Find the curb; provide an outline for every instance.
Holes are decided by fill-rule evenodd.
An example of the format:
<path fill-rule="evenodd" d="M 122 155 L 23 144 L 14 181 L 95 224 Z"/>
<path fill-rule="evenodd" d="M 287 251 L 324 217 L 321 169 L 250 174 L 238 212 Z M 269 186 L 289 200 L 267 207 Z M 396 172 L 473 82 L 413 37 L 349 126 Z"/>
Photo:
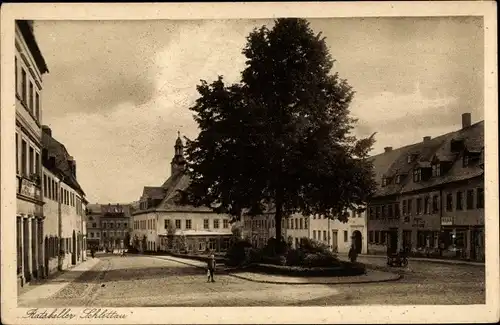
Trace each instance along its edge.
<path fill-rule="evenodd" d="M 458 265 L 465 265 L 481 267 L 485 267 L 485 263 L 456 260 L 450 260 L 434 259 L 430 259 L 414 257 L 408 257 L 409 262 L 413 261 L 426 262 L 439 264 Z M 387 258 L 386 256 L 382 255 L 362 255 L 359 257 L 366 258 L 376 258 L 383 259 Z"/>
<path fill-rule="evenodd" d="M 372 283 L 391 282 L 400 280 L 402 277 L 401 275 L 389 272 L 383 272 L 386 273 L 390 273 L 395 276 L 392 278 L 377 280 L 357 280 L 346 282 L 308 282 L 300 283 L 294 282 L 280 281 L 258 280 L 249 278 L 238 275 L 230 274 L 231 276 L 253 282 L 271 284 L 275 284 L 298 285 L 347 285 L 351 284 Z"/>
<path fill-rule="evenodd" d="M 401 275 L 396 273 L 384 271 L 380 271 L 378 272 L 390 273 L 394 277 L 380 280 L 357 280 L 346 282 L 306 282 L 302 283 L 282 281 L 258 280 L 249 278 L 232 273 L 230 270 L 225 269 L 224 271 L 230 276 L 252 282 L 271 284 L 276 284 L 299 285 L 337 285 L 348 284 L 371 283 L 375 283 L 397 281 L 403 277 Z M 179 261 L 167 258 L 153 257 L 158 259 L 167 260 L 204 269 L 204 267 L 186 262 L 182 261 Z"/>

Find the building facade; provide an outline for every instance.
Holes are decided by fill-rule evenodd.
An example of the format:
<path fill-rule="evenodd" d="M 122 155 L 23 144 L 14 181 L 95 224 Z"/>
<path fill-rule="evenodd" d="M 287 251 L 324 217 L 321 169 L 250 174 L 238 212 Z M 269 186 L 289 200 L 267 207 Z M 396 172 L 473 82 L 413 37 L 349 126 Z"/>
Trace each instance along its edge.
<path fill-rule="evenodd" d="M 422 142 L 397 149 L 387 147 L 384 153 L 373 157 L 378 187 L 376 195 L 370 202 L 368 208 L 368 229 L 369 253 L 384 253 L 403 249 L 417 255 L 427 255 L 446 256 L 477 260 L 484 260 L 484 173 L 482 160 L 484 148 L 484 121 L 472 124 L 470 112 L 462 116 L 462 126 L 460 130 L 443 135 L 436 138 L 424 137 Z"/>
<path fill-rule="evenodd" d="M 291 247 L 296 248 L 300 246 L 301 238 L 307 238 L 316 240 L 322 242 L 330 247 L 334 253 L 348 254 L 350 246 L 354 244 L 360 254 L 366 254 L 367 250 L 367 239 L 366 212 L 353 212 L 349 211 L 350 216 L 347 223 L 342 222 L 337 219 L 333 220 L 319 216 L 305 216 L 301 214 L 295 214 L 282 220 L 282 237 Z M 242 216 L 243 232 L 243 237 L 250 241 L 254 247 L 261 248 L 265 246 L 270 238 L 275 238 L 276 234 L 274 215 L 274 211 L 269 211 L 262 215 L 253 217 L 247 216 Z"/>
<path fill-rule="evenodd" d="M 15 27 L 15 57 L 16 133 L 15 137 L 16 155 L 16 182 L 17 224 L 16 228 L 17 246 L 17 273 L 18 285 L 23 285 L 32 279 L 43 277 L 46 273 L 44 262 L 43 237 L 44 221 L 41 170 L 41 157 L 42 145 L 41 122 L 42 116 L 41 107 L 42 85 L 42 75 L 48 72 L 47 66 L 35 39 L 31 21 L 16 20 Z"/>
<path fill-rule="evenodd" d="M 153 187 L 145 187 L 136 208 L 132 213 L 132 245 L 143 251 L 153 251 L 176 250 L 192 253 L 204 253 L 208 251 L 223 251 L 227 248 L 232 234 L 229 216 L 215 213 L 210 208 L 180 205 L 176 202 L 180 191 L 186 189 L 191 179 L 185 172 L 186 164 L 183 153 L 183 143 L 179 136 L 176 141 L 174 149 L 174 156 L 171 163 L 171 175 L 161 186 Z"/>
<path fill-rule="evenodd" d="M 60 270 L 66 270 L 80 263 L 86 259 L 86 230 L 85 211 L 87 203 L 84 192 L 77 180 L 76 161 L 68 152 L 64 145 L 52 137 L 52 130 L 47 126 L 42 126 L 42 136 L 43 192 L 45 224 L 43 241 L 46 252 L 44 262 L 50 273 Z"/>

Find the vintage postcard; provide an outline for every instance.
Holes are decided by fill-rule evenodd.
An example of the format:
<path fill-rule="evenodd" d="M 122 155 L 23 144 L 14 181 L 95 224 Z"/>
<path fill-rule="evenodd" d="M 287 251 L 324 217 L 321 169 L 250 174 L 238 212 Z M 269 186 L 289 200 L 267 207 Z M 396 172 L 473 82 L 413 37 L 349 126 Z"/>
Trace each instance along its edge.
<path fill-rule="evenodd" d="M 6 4 L 1 7 L 1 130 L 2 324 L 297 323 L 431 323 L 494 322 L 499 320 L 498 113 L 496 2 L 389 2 L 126 4 Z"/>

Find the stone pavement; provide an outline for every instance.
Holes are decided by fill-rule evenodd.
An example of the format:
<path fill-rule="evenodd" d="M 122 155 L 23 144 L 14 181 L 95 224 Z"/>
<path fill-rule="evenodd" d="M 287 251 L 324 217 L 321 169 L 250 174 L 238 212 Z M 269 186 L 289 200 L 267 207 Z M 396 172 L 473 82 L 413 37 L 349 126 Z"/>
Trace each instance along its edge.
<path fill-rule="evenodd" d="M 399 280 L 402 277 L 398 274 L 387 272 L 372 270 L 367 270 L 366 274 L 357 276 L 339 277 L 298 277 L 282 275 L 274 275 L 251 272 L 246 272 L 230 273 L 231 276 L 249 281 L 274 284 L 304 285 L 305 284 L 343 284 L 364 283 L 383 282 Z M 168 256 L 153 256 L 156 258 L 168 260 L 201 268 L 206 268 L 206 263 L 200 261 L 181 258 Z M 230 272 L 230 269 L 224 269 L 226 270 Z"/>
<path fill-rule="evenodd" d="M 30 301 L 34 301 L 47 298 L 53 295 L 74 281 L 85 272 L 90 270 L 98 264 L 100 260 L 99 258 L 88 258 L 88 259 L 72 268 L 61 273 L 54 278 L 39 284 L 31 285 L 24 290 L 21 291 L 18 297 L 18 304 L 22 305 Z"/>

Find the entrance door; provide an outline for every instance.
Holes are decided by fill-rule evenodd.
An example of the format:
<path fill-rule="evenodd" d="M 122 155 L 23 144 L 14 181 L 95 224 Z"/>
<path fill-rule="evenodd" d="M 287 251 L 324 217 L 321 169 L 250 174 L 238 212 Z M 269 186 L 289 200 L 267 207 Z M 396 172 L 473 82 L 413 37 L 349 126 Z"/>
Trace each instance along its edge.
<path fill-rule="evenodd" d="M 357 254 L 361 254 L 362 250 L 362 235 L 360 231 L 357 230 L 353 232 L 353 243 Z"/>
<path fill-rule="evenodd" d="M 75 265 L 76 263 L 77 256 L 76 255 L 76 235 L 75 230 L 73 230 L 72 239 L 72 258 L 72 264 Z"/>
<path fill-rule="evenodd" d="M 338 250 L 338 234 L 337 230 L 333 230 L 332 233 L 332 250 L 333 252 L 337 252 Z"/>

